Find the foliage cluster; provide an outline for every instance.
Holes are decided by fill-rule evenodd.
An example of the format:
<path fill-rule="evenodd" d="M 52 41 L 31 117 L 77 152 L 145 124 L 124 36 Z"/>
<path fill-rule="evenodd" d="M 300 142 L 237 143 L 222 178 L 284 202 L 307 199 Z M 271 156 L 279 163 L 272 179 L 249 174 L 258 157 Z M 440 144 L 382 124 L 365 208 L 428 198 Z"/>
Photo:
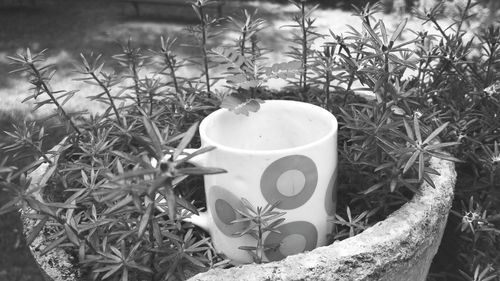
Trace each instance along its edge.
<path fill-rule="evenodd" d="M 9 134 L 12 140 L 2 146 L 4 150 L 19 151 L 28 148 L 34 151 L 28 166 L 12 167 L 4 161 L 0 169 L 2 187 L 11 191 L 13 200 L 0 209 L 1 214 L 27 205 L 38 212 L 28 215 L 38 222 L 28 240 L 49 224 L 53 230 L 51 243 L 43 252 L 59 247 L 73 249 L 82 265 L 89 269 L 94 280 L 156 280 L 183 279 L 186 269 L 222 266 L 227 263 L 215 253 L 206 234 L 181 220 L 204 205 L 199 190 L 201 180 L 193 176 L 225 172 L 217 167 L 197 167 L 187 163 L 188 159 L 213 148 L 205 148 L 186 156 L 185 148 L 198 141 L 195 136 L 197 122 L 216 108 L 223 107 L 240 114 L 258 114 L 259 104 L 268 99 L 291 99 L 317 104 L 333 112 L 339 118 L 339 202 L 332 239 L 341 239 L 355 235 L 386 216 L 410 198 L 424 181 L 433 186 L 428 158 L 436 157 L 458 162 L 459 179 L 449 234 L 444 243 L 454 243 L 452 257 L 429 277 L 433 280 L 497 280 L 500 271 L 499 248 L 499 173 L 500 81 L 500 27 L 496 25 L 486 27 L 472 39 L 464 29 L 471 17 L 470 10 L 474 4 L 470 0 L 460 10 L 451 26 L 441 26 L 438 20 L 442 7 L 440 2 L 429 11 L 415 11 L 415 16 L 434 25 L 438 33 L 416 32 L 408 34 L 405 20 L 390 35 L 383 21 L 377 21 L 374 15 L 381 10 L 379 4 L 368 4 L 355 10 L 362 23 L 361 29 L 350 27 L 348 34 L 320 34 L 315 31 L 312 13 L 316 7 L 309 7 L 304 0 L 291 2 L 298 8 L 288 43 L 291 61 L 269 65 L 264 57 L 267 51 L 259 40 L 259 32 L 264 26 L 264 20 L 246 11 L 239 17 L 229 17 L 226 22 L 206 16 L 204 7 L 211 4 L 211 0 L 198 0 L 192 3 L 200 24 L 189 28 L 197 40 L 201 57 L 184 60 L 175 55 L 176 39 L 162 37 L 159 50 L 140 50 L 129 41 L 113 59 L 122 68 L 120 73 L 111 72 L 101 57 L 93 54 L 82 55 L 76 68 L 83 81 L 97 86 L 102 91 L 91 98 L 107 105 L 108 109 L 100 115 L 66 111 L 63 106 L 77 92 L 52 90 L 50 80 L 55 71 L 53 66 L 44 64 L 43 53 L 32 54 L 29 49 L 11 58 L 33 85 L 33 94 L 27 99 L 35 101 L 35 108 L 50 105 L 56 108 L 55 114 L 67 125 L 68 137 L 48 152 L 43 144 L 49 137 L 45 129 L 28 120 L 15 126 Z M 256 238 L 256 246 L 243 249 L 252 253 L 257 261 L 262 260 L 262 234 L 282 222 L 274 206 L 256 207 L 245 201 L 248 210 L 241 216 L 253 226 L 239 235 L 251 235 Z M 232 46 L 210 47 L 209 43 L 222 29 L 219 25 L 238 31 L 240 36 Z M 281 92 L 268 92 L 264 83 L 271 78 L 287 79 L 291 85 Z M 49 167 L 35 188 L 29 188 L 31 179 L 26 174 L 41 165 Z M 200 77 L 188 78 L 178 76 L 178 69 L 188 65 L 199 65 Z M 59 198 L 39 198 L 35 191 L 51 187 Z M 312 50 L 312 42 L 320 36 L 327 40 L 321 50 Z M 373 92 L 373 99 L 362 99 L 355 94 L 364 91 Z M 224 81 L 227 91 L 219 91 L 215 85 Z M 140 69 L 155 69 L 147 75 L 141 75 Z"/>

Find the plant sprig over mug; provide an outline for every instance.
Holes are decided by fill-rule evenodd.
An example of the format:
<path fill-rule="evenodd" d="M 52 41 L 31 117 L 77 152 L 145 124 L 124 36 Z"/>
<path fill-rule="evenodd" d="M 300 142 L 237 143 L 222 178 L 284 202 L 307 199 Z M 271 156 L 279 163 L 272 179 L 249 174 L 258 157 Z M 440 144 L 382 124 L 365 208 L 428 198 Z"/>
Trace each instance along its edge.
<path fill-rule="evenodd" d="M 232 224 L 241 223 L 250 223 L 243 231 L 234 233 L 235 236 L 240 236 L 249 235 L 254 238 L 256 242 L 256 246 L 240 246 L 239 248 L 250 253 L 254 262 L 259 264 L 263 262 L 264 258 L 264 252 L 268 250 L 276 250 L 279 246 L 279 244 L 273 245 L 266 245 L 264 242 L 264 235 L 273 232 L 280 232 L 276 229 L 285 219 L 280 217 L 286 213 L 275 210 L 279 203 L 279 201 L 273 204 L 269 204 L 264 207 L 254 207 L 246 198 L 240 198 L 244 208 L 243 210 L 235 209 L 235 211 L 242 217 L 231 222 Z"/>
<path fill-rule="evenodd" d="M 456 13 L 451 26 L 443 26 L 439 19 L 444 4 L 439 3 L 429 10 L 416 12 L 417 17 L 434 25 L 439 34 L 415 31 L 415 36 L 408 35 L 405 20 L 391 34 L 384 23 L 375 19 L 381 5 L 367 5 L 356 10 L 363 28 L 349 27 L 349 33 L 337 35 L 333 26 L 323 50 L 311 50 L 315 21 L 304 1 L 294 1 L 299 8 L 293 37 L 289 39 L 291 61 L 270 65 L 262 55 L 266 49 L 260 35 L 263 24 L 256 14 L 245 12 L 242 19 L 232 18 L 241 34 L 232 47 L 218 46 L 215 38 L 218 21 L 206 17 L 204 6 L 208 1 L 198 1 L 194 7 L 198 14 L 199 25 L 193 30 L 202 58 L 188 58 L 200 65 L 201 77 L 181 77 L 183 60 L 175 54 L 176 40 L 168 36 L 163 37 L 157 50 L 149 51 L 136 47 L 130 39 L 115 58 L 121 68 L 117 73 L 109 72 L 108 63 L 99 55 L 83 55 L 77 69 L 80 79 L 98 86 L 99 92 L 90 98 L 105 105 L 106 111 L 96 114 L 68 111 L 66 105 L 77 92 L 54 89 L 50 82 L 56 69 L 43 60 L 47 51 L 35 53 L 28 49 L 10 58 L 19 72 L 26 74 L 34 92 L 25 101 L 34 101 L 34 109 L 49 106 L 57 109 L 43 120 L 22 120 L 8 132 L 8 141 L 1 149 L 11 156 L 0 163 L 0 185 L 10 193 L 12 199 L 0 208 L 0 215 L 25 206 L 37 212 L 27 214 L 35 226 L 27 238 L 30 243 L 47 225 L 50 229 L 43 255 L 58 247 L 74 253 L 92 278 L 99 280 L 156 280 L 183 279 L 189 270 L 228 264 L 215 254 L 207 234 L 182 221 L 186 208 L 195 214 L 205 201 L 199 193 L 200 179 L 190 175 L 217 173 L 222 170 L 189 165 L 184 150 L 191 144 L 195 147 L 199 141 L 195 136 L 197 122 L 221 105 L 239 114 L 253 114 L 265 99 L 290 99 L 310 102 L 325 107 L 339 118 L 339 202 L 332 236 L 340 239 L 355 235 L 385 217 L 412 197 L 422 182 L 432 183 L 429 176 L 436 172 L 428 167 L 428 158 L 436 157 L 457 161 L 458 179 L 453 210 L 444 240 L 452 244 L 454 252 L 443 258 L 454 262 L 447 273 L 431 272 L 429 280 L 451 275 L 450 280 L 497 280 L 499 275 L 499 191 L 500 176 L 498 148 L 500 121 L 499 83 L 500 29 L 498 25 L 485 26 L 477 35 L 477 41 L 466 40 L 464 28 L 472 17 L 473 2 L 468 0 Z M 274 230 L 283 218 L 273 204 L 259 209 L 249 204 L 240 214 L 246 220 L 255 222 L 241 235 L 250 235 L 258 238 Z M 291 80 L 292 86 L 278 92 L 267 91 L 265 81 L 275 77 Z M 275 245 L 264 245 L 256 238 L 256 245 L 242 249 L 253 254 L 256 262 L 262 261 L 262 253 Z M 51 120 L 68 135 L 55 147 L 48 147 L 52 140 Z M 39 178 L 40 185 L 29 187 L 35 176 L 30 173 L 39 165 L 46 165 L 48 171 Z M 224 97 L 212 86 L 219 79 L 228 80 L 229 94 Z M 354 94 L 364 89 L 375 93 L 375 100 L 364 100 Z M 155 168 L 151 163 L 151 159 L 162 159 L 166 152 L 176 156 Z M 42 188 L 52 194 L 50 198 L 37 196 L 36 192 Z M 158 69 L 144 76 L 137 70 Z M 211 74 L 215 70 L 223 72 L 220 77 Z M 23 161 L 24 165 L 16 165 L 12 160 Z M 453 156 L 442 153 L 446 148 Z"/>

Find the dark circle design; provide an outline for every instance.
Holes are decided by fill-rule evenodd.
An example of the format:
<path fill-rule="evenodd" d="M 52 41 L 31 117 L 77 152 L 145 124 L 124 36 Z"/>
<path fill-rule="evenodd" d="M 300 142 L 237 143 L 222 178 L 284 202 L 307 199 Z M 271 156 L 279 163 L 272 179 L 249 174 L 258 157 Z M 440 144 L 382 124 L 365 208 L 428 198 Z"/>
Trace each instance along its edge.
<path fill-rule="evenodd" d="M 325 207 L 326 211 L 329 216 L 334 216 L 336 211 L 337 197 L 337 173 L 338 169 L 336 166 L 335 170 L 332 175 L 328 184 L 325 199 Z"/>
<path fill-rule="evenodd" d="M 317 168 L 313 160 L 308 157 L 301 155 L 290 155 L 279 159 L 270 164 L 263 173 L 261 180 L 261 192 L 268 203 L 272 204 L 279 201 L 278 208 L 285 210 L 295 209 L 301 206 L 308 201 L 315 191 L 318 179 L 318 175 Z M 278 181 L 283 174 L 289 171 L 293 171 L 295 170 L 301 172 L 303 175 L 305 180 L 302 189 L 296 195 L 288 196 L 282 194 L 278 188 Z"/>
<path fill-rule="evenodd" d="M 212 186 L 208 192 L 207 203 L 207 207 L 209 208 L 216 226 L 221 232 L 230 237 L 234 237 L 235 233 L 243 231 L 249 224 L 249 222 L 230 223 L 235 220 L 243 217 L 234 210 L 244 210 L 244 207 L 240 200 L 232 193 L 219 186 Z"/>
<path fill-rule="evenodd" d="M 265 251 L 265 255 L 269 261 L 277 261 L 282 259 L 289 255 L 296 254 L 301 252 L 313 250 L 317 246 L 318 232 L 315 226 L 309 222 L 303 221 L 295 221 L 293 222 L 287 223 L 280 226 L 277 229 L 280 233 L 274 232 L 270 233 L 266 238 L 264 242 L 265 246 L 271 248 Z M 299 242 L 295 246 L 293 242 Z"/>
<path fill-rule="evenodd" d="M 226 201 L 222 199 L 217 199 L 215 202 L 215 208 L 217 217 L 225 224 L 229 225 L 233 221 L 236 219 L 236 214 L 231 205 Z"/>

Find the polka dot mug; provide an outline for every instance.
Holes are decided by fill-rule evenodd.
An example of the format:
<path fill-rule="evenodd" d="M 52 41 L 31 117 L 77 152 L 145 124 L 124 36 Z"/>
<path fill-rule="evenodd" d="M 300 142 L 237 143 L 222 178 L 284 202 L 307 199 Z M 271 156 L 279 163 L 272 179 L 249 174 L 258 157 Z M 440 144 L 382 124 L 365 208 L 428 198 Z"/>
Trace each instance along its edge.
<path fill-rule="evenodd" d="M 277 261 L 289 255 L 311 250 L 327 243 L 327 235 L 332 229 L 331 219 L 335 214 L 336 196 L 335 184 L 337 165 L 337 120 L 331 113 L 317 106 L 296 101 L 270 100 L 262 104 L 260 110 L 247 116 L 235 114 L 225 109 L 216 110 L 202 121 L 199 128 L 202 146 L 215 146 L 213 151 L 194 157 L 192 162 L 205 166 L 224 168 L 228 173 L 204 176 L 207 202 L 207 211 L 190 217 L 189 221 L 207 230 L 211 236 L 215 249 L 229 258 L 235 263 L 252 263 L 252 256 L 245 250 L 239 249 L 240 246 L 256 246 L 256 240 L 249 235 L 238 236 L 234 234 L 240 232 L 248 226 L 248 222 L 233 223 L 242 216 L 234 210 L 243 209 L 241 198 L 245 198 L 254 206 L 264 206 L 278 202 L 276 211 L 285 212 L 284 221 L 276 227 L 279 232 L 268 233 L 263 238 L 264 245 L 271 244 L 280 246 L 265 251 L 265 261 Z"/>

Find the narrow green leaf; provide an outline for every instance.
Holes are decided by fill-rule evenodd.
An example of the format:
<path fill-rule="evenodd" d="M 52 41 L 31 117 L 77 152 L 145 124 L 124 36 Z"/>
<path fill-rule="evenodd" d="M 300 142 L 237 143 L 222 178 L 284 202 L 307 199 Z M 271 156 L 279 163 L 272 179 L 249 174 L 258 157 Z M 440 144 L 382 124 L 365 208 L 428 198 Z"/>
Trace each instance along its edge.
<path fill-rule="evenodd" d="M 157 170 L 155 169 L 143 169 L 139 170 L 134 170 L 123 174 L 112 178 L 112 180 L 113 182 L 118 181 L 125 179 L 133 178 L 148 175 L 153 174 L 157 172 Z"/>
<path fill-rule="evenodd" d="M 185 157 L 178 161 L 178 164 L 182 163 L 187 162 L 191 159 L 202 154 L 206 153 L 215 149 L 215 147 L 213 146 L 207 146 L 209 147 L 204 147 L 197 150 L 192 153 L 189 154 Z"/>
<path fill-rule="evenodd" d="M 67 224 L 64 224 L 64 228 L 66 233 L 66 235 L 70 241 L 71 242 L 75 245 L 78 246 L 80 245 L 80 243 L 79 239 L 77 235 L 73 230 L 71 226 Z"/>
<path fill-rule="evenodd" d="M 189 211 L 194 214 L 198 215 L 199 213 L 196 207 L 191 203 L 182 197 L 178 197 L 176 201 L 176 203 L 184 209 L 185 209 Z"/>
<path fill-rule="evenodd" d="M 412 167 L 416 160 L 419 155 L 423 155 L 420 151 L 416 150 L 408 160 L 404 167 L 403 171 L 403 175 L 405 173 Z"/>
<path fill-rule="evenodd" d="M 228 172 L 225 169 L 209 167 L 189 167 L 185 168 L 181 168 L 177 170 L 179 174 L 190 175 L 207 175 L 224 173 Z"/>
<path fill-rule="evenodd" d="M 138 264 L 135 262 L 130 262 L 126 264 L 132 268 L 137 269 L 137 270 L 149 273 L 153 273 L 153 272 L 149 267 L 142 265 Z"/>
<path fill-rule="evenodd" d="M 125 206 L 131 202 L 132 202 L 132 196 L 128 195 L 126 196 L 110 208 L 105 211 L 104 214 L 109 214 Z"/>
<path fill-rule="evenodd" d="M 445 142 L 447 143 L 442 143 L 432 144 L 425 147 L 425 150 L 435 150 L 450 146 L 454 146 L 462 144 L 459 142 Z M 425 144 L 425 141 L 424 142 Z"/>
<path fill-rule="evenodd" d="M 26 244 L 29 245 L 33 242 L 33 241 L 38 235 L 45 225 L 48 220 L 48 216 L 44 216 L 44 218 L 38 222 L 29 234 L 26 239 Z"/>
<path fill-rule="evenodd" d="M 420 126 L 419 121 L 416 114 L 414 116 L 414 129 L 417 141 L 420 144 L 422 144 L 422 139 L 420 130 Z"/>
<path fill-rule="evenodd" d="M 168 211 L 169 217 L 171 220 L 175 220 L 177 216 L 176 217 L 177 212 L 176 212 L 177 198 L 171 185 L 169 184 L 168 183 L 165 187 L 165 189 L 164 196 L 167 202 Z"/>
<path fill-rule="evenodd" d="M 364 194 L 368 194 L 378 189 L 383 186 L 384 186 L 385 183 L 377 183 L 373 185 L 361 193 Z"/>
<path fill-rule="evenodd" d="M 43 187 L 44 186 L 45 186 L 47 182 L 56 170 L 57 168 L 57 164 L 55 163 L 53 163 L 46 171 L 38 184 Z"/>
<path fill-rule="evenodd" d="M 54 202 L 47 202 L 49 203 L 44 203 L 46 206 L 51 207 L 57 208 L 60 209 L 74 209 L 78 207 L 74 204 L 68 203 L 69 202 L 64 203 Z M 84 189 L 83 191 L 85 191 Z"/>
<path fill-rule="evenodd" d="M 158 220 L 152 220 L 153 232 L 153 237 L 154 237 L 157 244 L 161 246 L 162 244 L 163 246 L 163 241 L 160 227 L 157 221 Z"/>
<path fill-rule="evenodd" d="M 144 125 L 153 145 L 155 154 L 154 156 L 158 159 L 161 159 L 163 155 L 162 149 L 161 134 L 155 124 L 145 116 L 142 119 Z"/>
<path fill-rule="evenodd" d="M 425 139 L 423 143 L 426 144 L 433 140 L 436 137 L 449 125 L 449 122 L 446 122 L 440 126 L 435 130 Z"/>
<path fill-rule="evenodd" d="M 374 172 L 380 171 L 380 170 L 388 168 L 393 166 L 395 164 L 391 162 L 386 162 L 388 163 L 384 163 L 380 165 L 374 169 Z"/>
<path fill-rule="evenodd" d="M 431 187 L 436 188 L 435 184 L 434 183 L 428 174 L 424 174 L 423 177 L 423 178 Z"/>
<path fill-rule="evenodd" d="M 4 215 L 5 214 L 19 209 L 20 208 L 16 205 L 21 201 L 21 198 L 19 197 L 15 197 L 17 198 L 12 199 L 1 207 L 0 208 L 0 216 Z"/>
<path fill-rule="evenodd" d="M 81 243 L 79 247 L 78 253 L 78 257 L 80 261 L 84 261 L 85 260 L 86 252 L 86 243 Z"/>
<path fill-rule="evenodd" d="M 427 154 L 434 157 L 445 160 L 454 162 L 463 163 L 464 161 L 450 155 L 433 151 L 426 151 Z"/>
<path fill-rule="evenodd" d="M 381 20 L 379 20 L 379 24 L 381 32 L 381 36 L 383 40 L 384 45 L 386 45 L 387 47 L 388 42 L 388 38 L 386 28 L 384 22 Z"/>
<path fill-rule="evenodd" d="M 424 163 L 425 165 L 424 157 L 424 153 L 420 153 L 419 156 L 419 161 L 418 174 L 418 178 L 420 182 L 423 178 L 424 172 Z"/>
<path fill-rule="evenodd" d="M 195 134 L 197 130 L 198 126 L 198 122 L 196 122 L 186 131 L 182 139 L 179 144 L 175 150 L 173 154 L 173 159 L 176 160 L 180 154 L 181 154 L 191 141 Z"/>
<path fill-rule="evenodd" d="M 400 36 L 404 29 L 407 23 L 408 19 L 406 17 L 405 20 L 399 24 L 395 31 L 391 37 L 390 40 L 391 42 L 395 42 Z"/>
<path fill-rule="evenodd" d="M 270 223 L 266 228 L 267 230 L 271 231 L 275 228 L 285 220 L 285 218 L 281 218 L 279 219 L 278 219 Z"/>
<path fill-rule="evenodd" d="M 155 203 L 149 203 L 140 221 L 138 229 L 138 237 L 141 238 L 142 238 L 149 223 L 151 216 L 154 204 Z"/>
<path fill-rule="evenodd" d="M 67 238 L 66 236 L 63 236 L 58 239 L 54 241 L 42 250 L 40 254 L 42 256 L 46 254 L 64 242 Z"/>
<path fill-rule="evenodd" d="M 407 120 L 406 122 L 406 118 L 403 118 L 403 123 L 405 126 L 406 134 L 410 139 L 411 140 L 415 141 L 415 136 L 413 135 L 413 131 L 410 126 L 410 123 L 409 125 Z"/>
<path fill-rule="evenodd" d="M 188 254 L 184 254 L 183 257 L 188 260 L 193 264 L 199 267 L 204 268 L 207 266 L 200 261 L 194 257 L 193 257 Z"/>
<path fill-rule="evenodd" d="M 102 280 L 104 280 L 110 277 L 115 273 L 122 268 L 122 264 L 119 264 L 115 265 L 109 267 L 112 268 L 112 269 L 107 272 L 102 278 Z"/>
<path fill-rule="evenodd" d="M 26 201 L 31 208 L 35 210 L 52 216 L 55 217 L 56 215 L 55 211 L 44 203 L 45 202 L 41 202 L 36 199 L 32 197 L 29 197 L 25 198 Z"/>
<path fill-rule="evenodd" d="M 397 185 L 397 181 L 396 179 L 392 179 L 390 182 L 390 191 L 393 192 L 395 191 Z"/>
<path fill-rule="evenodd" d="M 109 265 L 94 269 L 92 271 L 96 273 L 106 272 L 111 270 L 115 268 L 116 267 L 116 263 L 111 264 L 113 265 Z M 97 256 L 95 259 L 98 260 L 103 258 L 101 256 Z M 103 264 L 107 264 L 107 262 L 103 262 Z"/>
<path fill-rule="evenodd" d="M 378 36 L 375 32 L 364 20 L 362 24 L 364 28 L 368 33 L 374 42 L 375 43 L 377 44 L 377 49 L 378 49 L 383 45 Z"/>

